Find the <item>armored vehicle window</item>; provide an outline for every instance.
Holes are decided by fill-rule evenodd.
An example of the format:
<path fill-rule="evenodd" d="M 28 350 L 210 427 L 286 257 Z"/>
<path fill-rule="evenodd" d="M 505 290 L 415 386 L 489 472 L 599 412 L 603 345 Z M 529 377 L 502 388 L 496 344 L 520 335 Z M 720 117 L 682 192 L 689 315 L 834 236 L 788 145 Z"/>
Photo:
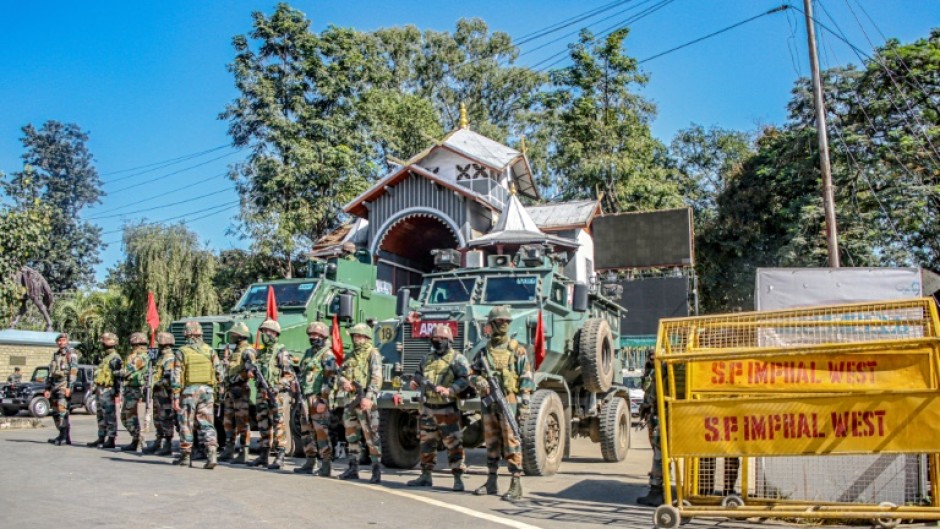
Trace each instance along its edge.
<path fill-rule="evenodd" d="M 485 288 L 483 301 L 486 303 L 498 302 L 529 301 L 535 301 L 536 292 L 538 281 L 537 276 L 512 276 L 508 277 L 495 277 L 487 278 Z"/>
<path fill-rule="evenodd" d="M 310 281 L 301 283 L 277 284 L 272 284 L 278 307 L 305 307 L 315 289 L 316 281 Z M 236 310 L 267 310 L 267 292 L 269 284 L 253 285 L 236 308 Z"/>
<path fill-rule="evenodd" d="M 477 278 L 463 278 L 461 279 L 436 279 L 432 281 L 429 291 L 427 302 L 429 304 L 439 304 L 464 303 L 470 300 Z"/>

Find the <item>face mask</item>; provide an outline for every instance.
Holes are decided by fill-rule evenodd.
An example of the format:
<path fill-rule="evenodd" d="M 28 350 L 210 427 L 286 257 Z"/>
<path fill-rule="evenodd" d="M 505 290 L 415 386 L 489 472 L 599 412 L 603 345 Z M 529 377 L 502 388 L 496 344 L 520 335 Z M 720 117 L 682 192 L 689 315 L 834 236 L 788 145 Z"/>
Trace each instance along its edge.
<path fill-rule="evenodd" d="M 229 337 L 229 343 L 235 345 L 239 344 L 241 340 L 241 338 L 237 336 L 233 335 Z"/>
<path fill-rule="evenodd" d="M 361 342 L 355 342 L 354 345 L 354 349 L 357 351 L 365 351 L 370 349 L 371 347 L 371 343 L 367 340 L 365 340 Z"/>
<path fill-rule="evenodd" d="M 431 340 L 431 351 L 438 353 L 446 352 L 449 348 L 450 342 L 446 338 L 441 340 Z"/>
<path fill-rule="evenodd" d="M 491 325 L 494 335 L 504 335 L 508 333 L 509 327 L 509 322 L 505 321 L 494 321 Z"/>
<path fill-rule="evenodd" d="M 315 349 L 319 349 L 323 347 L 324 343 L 324 339 L 322 338 L 316 337 L 318 338 L 310 338 L 309 340 L 311 347 Z"/>
<path fill-rule="evenodd" d="M 276 343 L 277 341 L 277 337 L 273 335 L 266 334 L 262 334 L 261 339 L 262 343 L 266 346 L 270 346 Z"/>

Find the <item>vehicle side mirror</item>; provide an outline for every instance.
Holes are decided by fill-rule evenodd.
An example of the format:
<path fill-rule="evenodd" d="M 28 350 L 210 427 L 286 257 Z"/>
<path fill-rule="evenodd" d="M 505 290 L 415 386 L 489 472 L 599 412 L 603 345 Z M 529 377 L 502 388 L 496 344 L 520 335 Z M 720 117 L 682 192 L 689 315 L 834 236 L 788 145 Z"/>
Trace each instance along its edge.
<path fill-rule="evenodd" d="M 353 302 L 353 296 L 350 294 L 339 294 L 339 309 L 338 318 L 347 321 L 352 319 L 354 311 Z"/>
<path fill-rule="evenodd" d="M 403 288 L 398 291 L 396 299 L 396 315 L 400 317 L 403 316 L 409 312 L 410 300 L 410 289 Z"/>
<path fill-rule="evenodd" d="M 586 312 L 588 308 L 589 286 L 584 283 L 578 282 L 574 284 L 573 292 L 572 309 L 577 312 Z"/>

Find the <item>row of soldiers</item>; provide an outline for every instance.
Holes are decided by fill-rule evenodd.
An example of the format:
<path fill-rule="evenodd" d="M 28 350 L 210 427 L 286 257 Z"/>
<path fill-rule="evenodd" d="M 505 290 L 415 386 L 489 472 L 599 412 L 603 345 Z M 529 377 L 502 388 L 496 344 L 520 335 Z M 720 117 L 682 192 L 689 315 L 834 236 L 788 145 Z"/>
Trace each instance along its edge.
<path fill-rule="evenodd" d="M 151 367 L 145 334 L 136 332 L 128 338 L 133 350 L 122 360 L 116 350 L 117 336 L 107 332 L 100 337 L 105 354 L 94 376 L 98 400 L 98 438 L 88 446 L 115 448 L 117 391 L 122 393 L 121 420 L 133 440 L 121 450 L 170 455 L 175 421 L 180 431 L 180 454 L 174 463 L 191 467 L 194 428 L 208 449 L 204 468 L 214 468 L 220 460 L 277 470 L 284 466 L 287 427 L 285 413 L 292 397 L 301 405 L 301 428 L 306 462 L 293 472 L 330 476 L 333 453 L 328 431 L 333 407 L 341 401 L 349 464 L 339 479 L 358 479 L 361 447 L 365 441 L 372 464 L 370 482 L 381 482 L 381 444 L 376 400 L 381 393 L 382 365 L 379 352 L 372 344 L 372 329 L 364 323 L 350 327 L 353 348 L 340 364 L 333 354 L 327 326 L 315 321 L 306 329 L 310 344 L 295 370 L 288 350 L 278 340 L 281 329 L 277 321 L 267 319 L 259 328 L 264 346 L 260 351 L 250 345 L 248 328 L 243 322 L 233 325 L 222 359 L 202 338 L 202 329 L 198 322 L 185 323 L 186 342 L 174 352 L 175 340 L 170 333 L 157 333 L 158 355 Z M 446 448 L 455 491 L 465 491 L 463 478 L 466 468 L 458 401 L 473 387 L 484 397 L 491 392 L 485 373 L 489 370 L 504 392 L 510 411 L 520 423 L 526 417 L 534 382 L 525 348 L 507 334 L 512 317 L 507 307 L 496 307 L 489 313 L 490 341 L 471 362 L 452 348 L 454 337 L 448 325 L 437 325 L 431 333 L 430 350 L 409 382 L 412 390 L 421 390 L 420 441 L 421 475 L 407 486 L 430 487 L 439 444 Z M 522 444 L 496 401 L 482 407 L 488 474 L 485 484 L 474 491 L 479 495 L 498 495 L 497 475 L 500 459 L 505 459 L 512 478 L 505 500 L 522 498 Z M 71 444 L 68 417 L 68 394 L 76 373 L 76 357 L 68 346 L 68 337 L 61 334 L 46 384 L 59 436 L 49 442 Z M 143 449 L 138 408 L 151 378 L 157 439 L 149 448 Z M 260 437 L 260 456 L 249 462 L 249 381 L 254 379 L 258 388 L 256 408 Z M 221 455 L 213 419 L 214 402 L 218 393 L 222 402 L 225 447 Z M 392 400 L 400 406 L 401 394 L 395 394 Z"/>

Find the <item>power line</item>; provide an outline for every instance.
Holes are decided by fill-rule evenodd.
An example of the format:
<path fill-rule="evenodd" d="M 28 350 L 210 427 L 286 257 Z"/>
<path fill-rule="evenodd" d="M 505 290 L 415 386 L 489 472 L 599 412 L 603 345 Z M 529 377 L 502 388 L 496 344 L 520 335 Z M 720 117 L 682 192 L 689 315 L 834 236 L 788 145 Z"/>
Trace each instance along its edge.
<path fill-rule="evenodd" d="M 231 205 L 222 209 L 186 220 L 181 223 L 187 224 L 225 212 L 238 206 L 237 204 L 235 205 Z M 121 239 L 111 240 L 113 241 L 108 241 L 102 244 L 108 245 L 115 244 L 123 242 L 123 236 Z M 147 223 L 142 225 L 151 226 L 166 221 L 160 221 L 162 222 Z M 147 239 L 153 239 L 156 237 L 147 237 Z"/>
<path fill-rule="evenodd" d="M 197 210 L 183 214 L 150 222 L 142 223 L 146 225 L 159 224 L 163 223 L 188 217 L 188 216 L 215 210 L 220 210 L 220 208 L 231 208 L 239 205 L 238 201 L 231 203 L 217 204 L 214 206 Z M 123 232 L 124 228 L 123 228 L 102 232 L 102 235 L 106 235 Z M 194 221 L 199 219 L 190 219 Z"/>
<path fill-rule="evenodd" d="M 633 0 L 619 0 L 598 7 L 551 25 L 540 30 L 522 36 L 513 43 L 518 46 L 538 39 L 592 17 Z"/>
<path fill-rule="evenodd" d="M 208 164 L 233 155 L 238 153 L 240 151 L 234 151 L 198 164 L 180 169 L 160 176 L 155 177 L 147 181 L 141 182 L 123 187 L 116 190 L 108 191 L 108 195 L 113 195 L 125 191 L 147 185 L 196 168 L 204 166 Z"/>
<path fill-rule="evenodd" d="M 137 214 L 144 213 L 155 210 L 164 209 L 182 204 L 193 202 L 204 198 L 216 195 L 227 190 L 231 190 L 231 187 L 224 187 L 208 193 L 183 200 L 175 202 L 128 212 L 88 217 L 88 220 L 97 220 L 109 218 L 124 217 Z"/>
<path fill-rule="evenodd" d="M 156 166 L 160 166 L 164 167 L 178 163 L 223 149 L 230 146 L 227 144 L 205 150 L 180 156 L 174 158 L 130 168 L 102 173 L 101 176 L 106 176 L 144 169 L 150 168 Z M 109 183 L 123 180 L 137 175 L 130 175 L 110 180 Z"/>
<path fill-rule="evenodd" d="M 109 213 L 136 206 L 173 194 L 178 193 L 187 189 L 218 178 L 229 175 L 227 171 L 212 175 L 203 179 L 188 184 L 183 188 L 177 188 L 155 195 L 148 196 L 133 203 L 104 210 L 97 212 L 94 218 L 100 215 Z"/>

